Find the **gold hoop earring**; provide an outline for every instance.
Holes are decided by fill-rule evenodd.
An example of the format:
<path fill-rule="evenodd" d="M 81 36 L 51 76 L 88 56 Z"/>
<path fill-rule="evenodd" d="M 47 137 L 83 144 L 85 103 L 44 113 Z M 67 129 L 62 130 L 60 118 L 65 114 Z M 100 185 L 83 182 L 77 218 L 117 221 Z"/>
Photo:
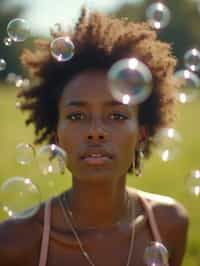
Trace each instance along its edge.
<path fill-rule="evenodd" d="M 140 145 L 138 149 L 136 149 L 135 154 L 134 162 L 133 163 L 134 167 L 133 171 L 136 177 L 137 176 L 141 176 L 142 174 L 142 170 L 144 166 L 144 143 L 140 143 Z"/>

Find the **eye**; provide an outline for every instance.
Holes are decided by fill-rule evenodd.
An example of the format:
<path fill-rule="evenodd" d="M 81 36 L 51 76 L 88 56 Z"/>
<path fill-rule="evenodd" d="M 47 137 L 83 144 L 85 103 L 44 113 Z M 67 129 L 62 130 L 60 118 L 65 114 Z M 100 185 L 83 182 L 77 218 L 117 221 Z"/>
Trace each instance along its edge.
<path fill-rule="evenodd" d="M 112 115 L 111 113 L 111 118 L 115 120 L 126 120 L 128 117 L 120 113 L 113 113 Z"/>
<path fill-rule="evenodd" d="M 85 116 L 83 113 L 78 112 L 76 113 L 72 113 L 66 116 L 67 119 L 74 121 L 79 120 L 83 120 Z"/>

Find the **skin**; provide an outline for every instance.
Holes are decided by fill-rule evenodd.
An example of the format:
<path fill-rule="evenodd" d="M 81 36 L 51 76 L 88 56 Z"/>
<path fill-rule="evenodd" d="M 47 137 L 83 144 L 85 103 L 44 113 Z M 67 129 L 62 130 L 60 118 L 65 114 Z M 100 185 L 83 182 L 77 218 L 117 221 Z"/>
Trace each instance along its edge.
<path fill-rule="evenodd" d="M 131 235 L 130 219 L 134 219 L 140 215 L 145 215 L 144 209 L 137 195 L 138 191 L 134 189 L 127 189 L 131 204 L 127 205 L 126 190 L 126 175 L 134 156 L 136 147 L 139 143 L 142 130 L 139 126 L 137 121 L 138 107 L 130 107 L 126 105 L 107 105 L 106 102 L 114 100 L 109 90 L 106 74 L 102 71 L 88 70 L 74 77 L 65 87 L 59 103 L 59 117 L 57 131 L 57 141 L 60 146 L 67 151 L 68 157 L 67 165 L 72 173 L 72 188 L 65 192 L 68 205 L 73 214 L 73 218 L 80 238 L 96 265 L 108 265 L 119 266 L 126 265 Z M 29 219 L 18 221 L 8 220 L 0 225 L 0 260 L 2 265 L 34 266 L 38 265 L 40 251 L 44 217 L 44 206 L 43 204 L 37 214 Z M 170 266 L 180 266 L 184 253 L 187 235 L 188 219 L 187 214 L 182 205 L 169 198 L 147 193 L 142 193 L 142 197 L 152 204 L 154 213 L 163 242 L 170 252 Z M 81 253 L 76 241 L 71 233 L 69 226 L 66 222 L 56 197 L 52 200 L 51 235 L 47 266 L 53 266 L 58 265 L 83 266 L 89 265 Z M 136 228 L 133 259 L 131 263 L 132 266 L 144 266 L 143 256 L 145 248 L 152 239 L 152 235 L 147 221 L 145 218 Z M 102 147 L 112 154 L 112 159 L 103 165 L 93 166 L 87 164 L 79 158 L 90 147 Z M 83 101 L 88 103 L 83 106 L 67 105 L 73 101 Z M 130 217 L 130 210 L 134 207 L 133 217 Z M 86 229 L 90 227 L 95 227 L 95 229 Z M 66 200 L 64 204 L 66 209 Z"/>

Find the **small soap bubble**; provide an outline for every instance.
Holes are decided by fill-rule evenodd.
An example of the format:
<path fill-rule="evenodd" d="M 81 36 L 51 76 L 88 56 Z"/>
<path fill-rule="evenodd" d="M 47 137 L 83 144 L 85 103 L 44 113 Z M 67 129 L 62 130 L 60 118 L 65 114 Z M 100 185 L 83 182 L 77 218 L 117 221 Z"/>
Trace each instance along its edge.
<path fill-rule="evenodd" d="M 9 72 L 6 78 L 6 82 L 10 84 L 11 85 L 15 84 L 17 76 L 16 74 L 11 72 L 10 74 Z"/>
<path fill-rule="evenodd" d="M 192 71 L 196 72 L 200 70 L 200 51 L 198 49 L 194 48 L 189 50 L 185 53 L 184 57 L 184 61 L 185 67 Z"/>
<path fill-rule="evenodd" d="M 179 153 L 180 147 L 181 142 L 182 140 L 181 136 L 178 131 L 173 128 L 162 128 L 158 130 L 158 131 L 155 135 L 153 141 L 155 145 L 156 143 L 156 151 L 159 157 L 163 162 L 167 162 L 175 159 Z"/>
<path fill-rule="evenodd" d="M 25 19 L 17 18 L 15 18 L 10 21 L 7 26 L 7 31 L 8 35 L 11 39 L 12 41 L 17 42 L 22 42 L 26 40 L 29 37 L 30 33 L 30 27 L 28 23 Z"/>
<path fill-rule="evenodd" d="M 34 159 L 35 157 L 35 151 L 34 147 L 30 144 L 21 143 L 16 146 L 16 160 L 19 164 L 24 165 L 30 164 Z"/>
<path fill-rule="evenodd" d="M 148 266 L 168 266 L 169 264 L 168 265 L 169 256 L 167 248 L 161 243 L 159 242 L 151 242 L 151 244 L 145 249 L 144 258 L 145 264 Z"/>
<path fill-rule="evenodd" d="M 8 179 L 1 185 L 0 190 L 1 200 L 1 204 L 5 213 L 7 213 L 8 217 L 18 219 L 23 219 L 31 217 L 37 212 L 40 206 L 41 202 L 41 194 L 39 188 L 34 184 L 33 184 L 31 180 L 27 178 L 17 176 Z"/>
<path fill-rule="evenodd" d="M 187 182 L 187 187 L 190 193 L 195 196 L 198 197 L 200 197 L 200 169 L 197 169 L 195 170 L 190 171 L 189 175 L 188 173 L 186 184 Z"/>
<path fill-rule="evenodd" d="M 67 157 L 66 152 L 55 144 L 51 144 L 43 146 L 38 150 L 37 157 L 39 168 L 44 175 L 51 174 L 59 174 L 59 173 L 63 174 L 65 170 L 65 168 Z"/>
<path fill-rule="evenodd" d="M 3 41 L 5 46 L 11 46 L 12 44 L 12 39 L 9 37 L 5 37 Z"/>
<path fill-rule="evenodd" d="M 70 39 L 70 38 L 66 36 L 64 37 L 59 37 L 53 40 L 50 45 L 51 53 L 52 55 L 57 61 L 62 62 L 69 61 L 74 56 L 75 48 L 74 44 L 73 43 Z"/>
<path fill-rule="evenodd" d="M 17 88 L 21 88 L 23 83 L 23 78 L 21 76 L 17 76 L 15 81 L 15 85 Z"/>
<path fill-rule="evenodd" d="M 7 65 L 6 61 L 2 58 L 0 58 L 0 71 L 4 71 L 5 70 Z"/>
<path fill-rule="evenodd" d="M 160 2 L 156 2 L 149 5 L 146 10 L 146 17 L 148 22 L 154 29 L 159 30 L 164 28 L 169 24 L 171 17 L 170 11 L 168 7 L 162 3 Z"/>
<path fill-rule="evenodd" d="M 175 72 L 174 76 L 180 83 L 180 88 L 178 89 L 177 96 L 176 96 L 178 101 L 183 104 L 191 102 L 195 100 L 199 97 L 200 93 L 200 80 L 198 76 L 194 73 L 188 70 L 180 70 L 176 72 Z"/>
<path fill-rule="evenodd" d="M 152 76 L 150 71 L 148 67 L 136 58 L 131 58 L 129 59 L 123 59 L 116 62 L 110 69 L 108 73 L 108 77 L 111 93 L 116 99 L 124 104 L 138 104 L 146 100 L 150 96 L 152 89 Z"/>

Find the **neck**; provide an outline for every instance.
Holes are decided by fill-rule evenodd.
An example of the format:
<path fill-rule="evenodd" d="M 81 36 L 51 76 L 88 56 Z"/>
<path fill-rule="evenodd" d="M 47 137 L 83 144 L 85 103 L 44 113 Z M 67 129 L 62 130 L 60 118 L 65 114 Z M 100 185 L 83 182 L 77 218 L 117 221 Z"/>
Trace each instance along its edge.
<path fill-rule="evenodd" d="M 66 193 L 66 198 L 68 209 L 71 211 L 73 220 L 76 226 L 80 228 L 87 228 L 91 227 L 100 228 L 104 228 L 109 227 L 115 224 L 119 223 L 127 217 L 128 209 L 128 194 L 125 187 L 125 177 L 120 177 L 117 181 L 113 182 L 103 182 L 98 184 L 85 181 L 79 180 L 73 176 L 72 188 Z"/>

